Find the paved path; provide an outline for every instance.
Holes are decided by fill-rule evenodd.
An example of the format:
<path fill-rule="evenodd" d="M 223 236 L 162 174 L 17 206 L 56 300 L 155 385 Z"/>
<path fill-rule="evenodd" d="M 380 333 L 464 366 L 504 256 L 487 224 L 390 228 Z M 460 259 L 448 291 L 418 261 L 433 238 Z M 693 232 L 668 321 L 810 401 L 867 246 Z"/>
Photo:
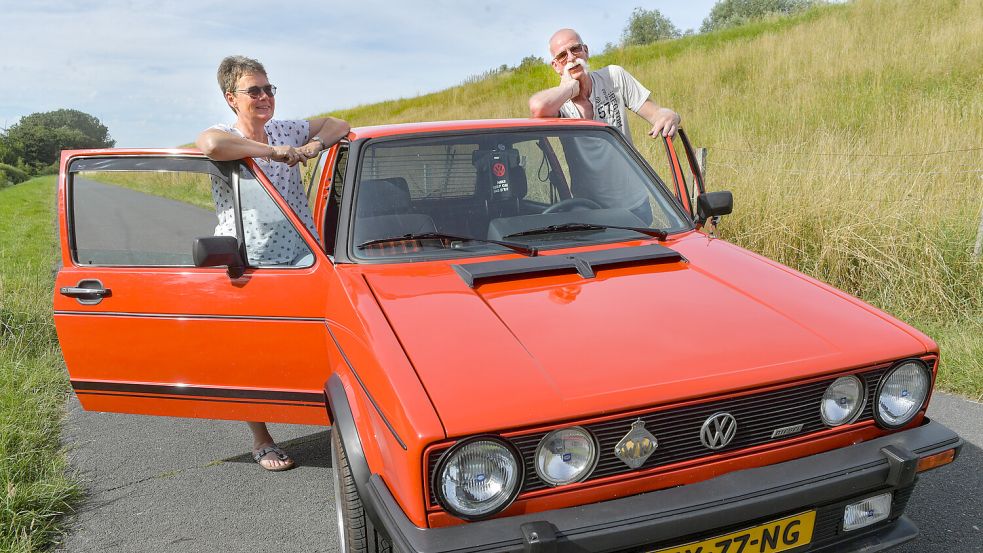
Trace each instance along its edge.
<path fill-rule="evenodd" d="M 329 448 L 330 431 L 320 427 L 271 425 L 274 436 L 292 452 L 300 467 L 278 474 L 262 472 L 249 457 L 249 433 L 244 423 L 150 417 L 83 412 L 72 398 L 65 434 L 72 462 L 87 483 L 89 494 L 59 552 L 163 552 L 204 551 L 296 552 L 336 552 L 337 543 Z M 901 553 L 983 552 L 983 405 L 938 393 L 928 414 L 961 434 L 968 441 L 957 464 L 924 475 L 907 510 L 924 532 L 919 540 L 897 551 Z"/>

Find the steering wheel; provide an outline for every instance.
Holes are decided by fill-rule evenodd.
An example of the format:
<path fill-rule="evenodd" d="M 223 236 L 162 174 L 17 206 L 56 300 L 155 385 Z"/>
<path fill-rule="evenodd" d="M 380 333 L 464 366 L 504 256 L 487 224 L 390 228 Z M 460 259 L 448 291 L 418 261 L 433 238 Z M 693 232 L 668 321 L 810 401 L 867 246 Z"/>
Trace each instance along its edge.
<path fill-rule="evenodd" d="M 592 200 L 585 198 L 568 198 L 550 206 L 541 213 L 545 214 L 558 213 L 572 211 L 578 209 L 602 209 L 602 206 Z"/>

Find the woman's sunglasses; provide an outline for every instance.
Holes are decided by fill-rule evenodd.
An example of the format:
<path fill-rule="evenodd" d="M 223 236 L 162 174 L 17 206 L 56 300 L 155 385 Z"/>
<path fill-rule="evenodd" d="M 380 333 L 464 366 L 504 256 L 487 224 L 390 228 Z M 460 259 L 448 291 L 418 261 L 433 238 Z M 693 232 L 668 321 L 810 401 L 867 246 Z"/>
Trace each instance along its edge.
<path fill-rule="evenodd" d="M 267 96 L 272 97 L 276 94 L 277 87 L 271 84 L 263 86 L 252 86 L 246 89 L 236 89 L 235 92 L 244 93 L 254 99 L 259 99 L 264 92 Z"/>

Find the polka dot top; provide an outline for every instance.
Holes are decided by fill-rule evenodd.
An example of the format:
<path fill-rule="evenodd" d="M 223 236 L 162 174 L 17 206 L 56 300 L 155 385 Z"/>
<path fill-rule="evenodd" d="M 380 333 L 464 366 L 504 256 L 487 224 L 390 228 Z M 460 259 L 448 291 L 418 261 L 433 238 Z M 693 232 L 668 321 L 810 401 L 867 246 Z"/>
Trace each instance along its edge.
<path fill-rule="evenodd" d="M 281 215 L 273 218 L 261 215 L 255 218 L 249 213 L 243 212 L 243 220 L 250 263 L 254 265 L 264 265 L 289 263 L 301 251 L 309 251 L 305 243 Z M 302 184 L 299 164 L 291 167 L 284 163 L 271 161 L 266 158 L 252 158 L 302 222 L 316 236 L 312 215 Z M 304 120 L 274 120 L 266 123 L 265 128 L 270 146 L 301 146 L 309 141 L 309 122 Z M 231 188 L 213 178 L 212 192 L 216 207 L 218 222 L 214 235 L 235 236 L 234 198 Z M 225 125 L 216 125 L 210 128 L 244 137 L 236 127 Z"/>

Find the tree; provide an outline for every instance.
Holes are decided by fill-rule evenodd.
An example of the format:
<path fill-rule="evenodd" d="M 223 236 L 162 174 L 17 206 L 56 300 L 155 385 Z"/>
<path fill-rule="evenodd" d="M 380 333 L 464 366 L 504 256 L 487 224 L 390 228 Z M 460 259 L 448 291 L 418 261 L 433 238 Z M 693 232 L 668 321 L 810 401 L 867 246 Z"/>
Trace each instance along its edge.
<path fill-rule="evenodd" d="M 681 35 L 680 31 L 672 22 L 657 9 L 647 10 L 637 7 L 632 13 L 622 35 L 621 42 L 623 46 L 648 44 L 660 40 L 677 38 Z"/>
<path fill-rule="evenodd" d="M 535 67 L 537 68 L 543 65 L 544 61 L 542 57 L 530 54 L 524 57 L 519 63 L 518 68 L 522 69 L 530 67 Z"/>
<path fill-rule="evenodd" d="M 700 32 L 707 32 L 736 26 L 771 15 L 788 15 L 821 3 L 817 0 L 720 0 L 712 9 L 708 17 L 703 21 Z"/>
<path fill-rule="evenodd" d="M 0 149 L 3 153 L 2 161 L 13 164 L 20 161 L 35 171 L 56 161 L 62 149 L 97 148 L 113 147 L 116 143 L 109 135 L 108 129 L 96 117 L 77 110 L 62 109 L 57 111 L 35 113 L 24 117 L 17 123 L 6 130 L 0 137 Z"/>

